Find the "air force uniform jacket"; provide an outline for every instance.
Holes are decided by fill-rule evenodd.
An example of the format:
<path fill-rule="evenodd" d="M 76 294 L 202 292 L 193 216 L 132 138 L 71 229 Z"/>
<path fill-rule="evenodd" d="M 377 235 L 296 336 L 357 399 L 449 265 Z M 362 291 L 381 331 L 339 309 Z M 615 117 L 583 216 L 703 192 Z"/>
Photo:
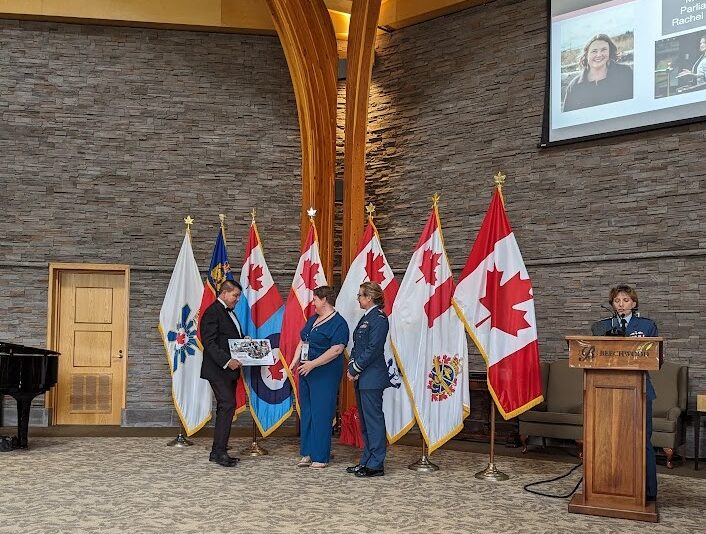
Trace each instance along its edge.
<path fill-rule="evenodd" d="M 348 372 L 353 376 L 358 378 L 354 387 L 360 389 L 385 389 L 391 385 L 384 353 L 384 349 L 389 329 L 388 318 L 381 309 L 375 307 L 361 318 L 353 334 L 353 345 L 348 366 Z"/>
<path fill-rule="evenodd" d="M 626 326 L 625 333 L 625 337 L 654 337 L 658 336 L 657 326 L 655 322 L 647 318 L 632 315 Z M 596 322 L 591 327 L 593 335 L 600 336 L 606 335 L 614 328 L 620 328 L 620 319 L 615 317 L 609 317 Z"/>

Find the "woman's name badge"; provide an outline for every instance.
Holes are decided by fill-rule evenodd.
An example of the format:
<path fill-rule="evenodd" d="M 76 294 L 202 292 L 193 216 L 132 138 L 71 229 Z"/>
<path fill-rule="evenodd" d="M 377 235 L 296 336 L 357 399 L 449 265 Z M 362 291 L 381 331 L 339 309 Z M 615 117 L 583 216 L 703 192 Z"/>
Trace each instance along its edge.
<path fill-rule="evenodd" d="M 302 341 L 302 346 L 300 356 L 300 361 L 304 362 L 309 360 L 309 343 L 308 341 L 304 341 L 303 343 Z"/>

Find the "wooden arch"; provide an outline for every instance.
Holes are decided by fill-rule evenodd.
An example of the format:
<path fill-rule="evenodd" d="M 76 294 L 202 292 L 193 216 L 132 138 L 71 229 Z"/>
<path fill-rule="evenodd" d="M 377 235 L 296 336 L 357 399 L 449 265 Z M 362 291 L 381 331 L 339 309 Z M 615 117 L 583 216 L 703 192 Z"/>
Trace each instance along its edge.
<path fill-rule="evenodd" d="M 333 273 L 334 183 L 335 175 L 336 141 L 337 70 L 338 62 L 336 38 L 331 19 L 323 0 L 267 0 L 288 64 L 296 99 L 300 128 L 302 155 L 302 204 L 301 215 L 302 241 L 308 229 L 307 208 L 312 207 L 317 209 L 316 219 L 322 262 L 327 277 L 330 281 Z"/>

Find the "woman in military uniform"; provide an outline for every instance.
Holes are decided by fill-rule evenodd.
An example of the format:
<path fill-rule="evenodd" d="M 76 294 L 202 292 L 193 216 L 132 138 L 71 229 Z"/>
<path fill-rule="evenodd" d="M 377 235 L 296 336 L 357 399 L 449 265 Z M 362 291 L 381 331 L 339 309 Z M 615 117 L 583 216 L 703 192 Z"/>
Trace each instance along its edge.
<path fill-rule="evenodd" d="M 658 337 L 658 329 L 656 323 L 650 319 L 638 316 L 638 295 L 633 287 L 626 285 L 618 285 L 610 290 L 609 297 L 609 303 L 614 311 L 612 316 L 598 321 L 592 325 L 592 334 L 597 336 L 612 335 L 631 337 Z M 651 441 L 652 427 L 652 404 L 656 394 L 651 382 L 649 372 L 647 372 L 646 427 L 646 495 L 649 500 L 654 500 L 657 494 L 656 457 Z"/>
<path fill-rule="evenodd" d="M 353 334 L 353 346 L 350 357 L 347 374 L 348 378 L 353 381 L 364 443 L 364 448 L 359 462 L 356 466 L 348 467 L 346 472 L 353 473 L 358 477 L 371 477 L 384 475 L 384 465 L 387 441 L 383 405 L 383 390 L 391 385 L 384 353 L 384 349 L 389 329 L 388 319 L 384 312 L 384 293 L 377 282 L 365 282 L 359 287 L 358 300 L 360 306 L 365 312 Z"/>

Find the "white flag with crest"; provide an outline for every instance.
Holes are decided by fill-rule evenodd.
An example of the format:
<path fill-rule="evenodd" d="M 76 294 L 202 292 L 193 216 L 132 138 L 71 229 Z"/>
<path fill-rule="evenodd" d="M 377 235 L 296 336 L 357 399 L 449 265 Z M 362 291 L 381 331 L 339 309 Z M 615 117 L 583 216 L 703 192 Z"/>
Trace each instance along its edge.
<path fill-rule="evenodd" d="M 470 396 L 468 378 L 468 360 L 466 334 L 462 323 L 451 303 L 454 287 L 454 280 L 444 248 L 440 222 L 436 202 L 413 254 L 395 301 L 390 321 L 392 343 L 406 384 L 409 390 L 417 422 L 431 453 L 463 429 L 463 420 L 470 412 Z"/>
<path fill-rule="evenodd" d="M 163 341 L 172 378 L 172 394 L 175 407 L 187 435 L 193 435 L 211 419 L 212 391 L 209 382 L 199 377 L 203 358 L 202 348 L 197 338 L 197 317 L 204 286 L 193 253 L 189 231 L 187 229 L 166 293 L 161 309 L 158 327 Z"/>

